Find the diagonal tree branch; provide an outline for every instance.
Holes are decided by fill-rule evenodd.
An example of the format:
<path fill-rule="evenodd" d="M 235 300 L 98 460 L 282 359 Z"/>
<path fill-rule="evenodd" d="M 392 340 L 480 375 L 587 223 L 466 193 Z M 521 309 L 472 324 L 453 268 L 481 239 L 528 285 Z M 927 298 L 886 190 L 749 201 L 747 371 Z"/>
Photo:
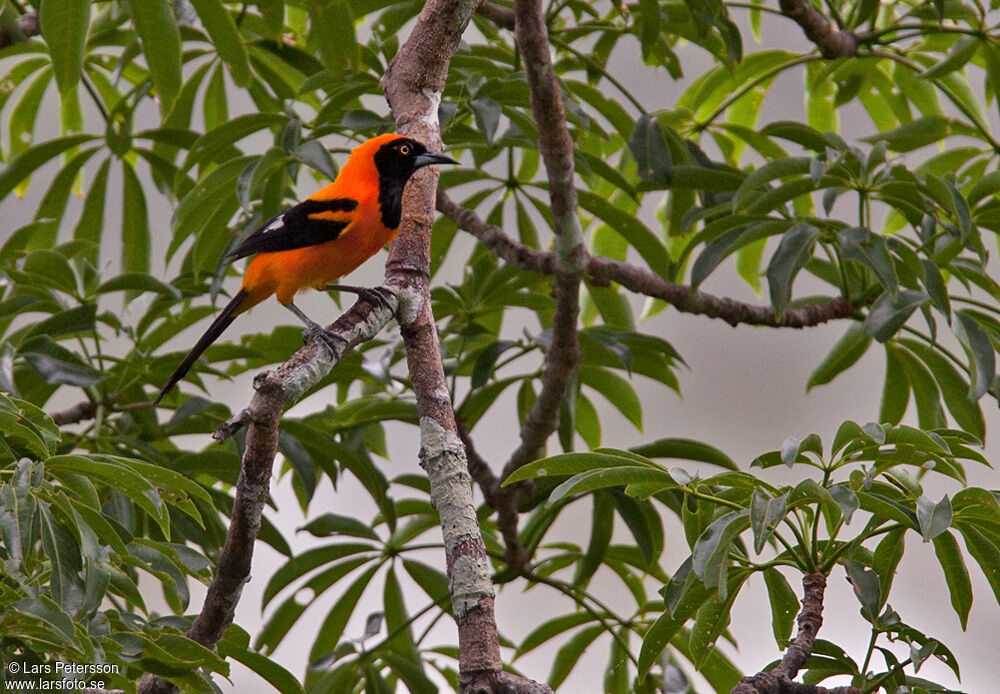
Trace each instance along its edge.
<path fill-rule="evenodd" d="M 834 22 L 817 11 L 808 0 L 779 0 L 779 6 L 782 14 L 799 24 L 808 39 L 817 46 L 824 58 L 830 59 L 856 56 L 859 45 L 859 37 L 852 31 L 839 28 Z"/>
<path fill-rule="evenodd" d="M 731 690 L 731 694 L 862 694 L 862 689 L 854 687 L 825 688 L 821 686 L 797 683 L 792 681 L 811 656 L 817 635 L 822 623 L 823 598 L 826 585 L 826 577 L 820 573 L 810 573 L 803 577 L 804 592 L 801 609 L 797 618 L 798 628 L 796 636 L 789 645 L 779 664 L 769 672 L 764 672 L 744 678 L 738 685 Z"/>
<path fill-rule="evenodd" d="M 598 256 L 588 256 L 586 262 L 586 279 L 594 285 L 605 286 L 614 282 L 633 292 L 663 300 L 682 312 L 702 315 L 723 320 L 734 327 L 741 324 L 788 328 L 802 328 L 815 326 L 833 320 L 851 317 L 855 309 L 850 301 L 842 297 L 832 298 L 826 302 L 785 310 L 778 316 L 772 307 L 748 304 L 726 297 L 720 297 L 698 291 L 684 285 L 675 284 L 644 268 Z M 455 221 L 459 227 L 471 234 L 499 257 L 521 269 L 550 275 L 555 273 L 556 257 L 553 252 L 536 250 L 513 240 L 498 227 L 485 222 L 473 211 L 456 204 L 442 192 L 438 192 L 438 210 Z"/>
<path fill-rule="evenodd" d="M 547 686 L 504 672 L 495 621 L 492 569 L 478 524 L 467 465 L 466 451 L 460 439 L 444 374 L 435 322 L 432 314 L 429 285 L 430 244 L 437 179 L 436 171 L 425 169 L 414 176 L 404 193 L 404 216 L 399 235 L 392 244 L 386 268 L 387 280 L 400 287 L 400 305 L 397 316 L 406 351 L 407 363 L 416 400 L 421 432 L 421 461 L 430 481 L 432 498 L 440 516 L 453 609 L 458 632 L 460 681 L 463 694 L 552 692 Z M 438 111 L 450 61 L 479 0 L 427 0 L 409 37 L 389 64 L 381 83 L 400 132 L 415 138 L 434 150 L 442 148 Z"/>
<path fill-rule="evenodd" d="M 261 373 L 254 380 L 255 393 L 249 406 L 219 428 L 213 436 L 220 443 L 244 426 L 249 426 L 240 474 L 237 482 L 233 511 L 216 572 L 199 615 L 188 629 L 187 636 L 209 648 L 214 648 L 232 621 L 244 585 L 249 579 L 254 547 L 260 527 L 263 507 L 268 497 L 272 466 L 277 451 L 279 420 L 285 405 L 296 401 L 331 371 L 341 358 L 356 346 L 374 337 L 392 319 L 397 295 L 392 287 L 384 287 L 388 305 L 373 304 L 363 297 L 328 328 L 331 333 L 342 338 L 340 354 L 333 355 L 312 341 L 304 346 L 276 370 Z M 158 676 L 147 674 L 138 683 L 138 694 L 165 694 L 175 691 L 175 686 Z"/>

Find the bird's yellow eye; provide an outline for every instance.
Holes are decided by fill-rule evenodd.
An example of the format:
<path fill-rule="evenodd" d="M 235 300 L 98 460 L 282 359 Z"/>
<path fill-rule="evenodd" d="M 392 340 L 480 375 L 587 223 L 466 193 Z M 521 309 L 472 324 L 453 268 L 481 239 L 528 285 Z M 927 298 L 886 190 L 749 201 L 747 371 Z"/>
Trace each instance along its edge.
<path fill-rule="evenodd" d="M 400 146 L 399 151 L 401 154 L 405 156 L 410 154 L 410 150 L 411 150 L 410 146 L 406 144 L 404 144 Z"/>

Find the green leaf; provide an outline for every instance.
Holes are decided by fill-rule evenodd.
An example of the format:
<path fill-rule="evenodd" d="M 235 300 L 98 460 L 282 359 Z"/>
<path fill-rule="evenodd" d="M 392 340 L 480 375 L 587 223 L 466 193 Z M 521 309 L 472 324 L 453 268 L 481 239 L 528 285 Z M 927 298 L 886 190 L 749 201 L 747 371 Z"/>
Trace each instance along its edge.
<path fill-rule="evenodd" d="M 916 500 L 917 518 L 921 534 L 925 542 L 931 541 L 950 527 L 952 520 L 952 506 L 948 496 L 944 495 L 940 501 L 936 503 L 925 496 L 921 496 Z"/>
<path fill-rule="evenodd" d="M 724 575 L 728 562 L 728 546 L 745 530 L 750 526 L 749 512 L 745 509 L 738 511 L 731 511 L 714 520 L 699 537 L 694 546 L 692 553 L 692 572 L 702 580 L 708 588 L 725 587 Z"/>
<path fill-rule="evenodd" d="M 80 145 L 95 139 L 94 135 L 79 134 L 48 140 L 26 150 L 7 163 L 0 172 L 0 200 L 6 198 L 14 188 L 38 168 L 60 154 Z"/>
<path fill-rule="evenodd" d="M 151 292 L 172 297 L 179 300 L 182 296 L 181 292 L 172 285 L 165 283 L 153 276 L 145 273 L 123 273 L 104 282 L 97 287 L 96 294 L 102 294 L 119 291 L 140 292 Z"/>
<path fill-rule="evenodd" d="M 777 497 L 773 497 L 761 488 L 756 488 L 751 499 L 750 510 L 750 524 L 754 537 L 754 552 L 760 554 L 777 525 L 785 517 L 787 498 L 787 493 Z"/>
<path fill-rule="evenodd" d="M 131 0 L 129 4 L 134 25 L 144 53 L 160 103 L 161 114 L 169 114 L 180 91 L 183 81 L 181 69 L 181 40 L 170 0 Z"/>
<path fill-rule="evenodd" d="M 583 611 L 579 611 L 547 620 L 535 628 L 519 642 L 514 658 L 516 659 L 546 643 L 551 639 L 569 630 L 595 620 L 594 615 Z"/>
<path fill-rule="evenodd" d="M 87 456 L 71 454 L 55 456 L 46 460 L 46 469 L 55 472 L 61 472 L 65 474 L 82 474 L 120 491 L 146 512 L 159 526 L 165 535 L 169 536 L 169 516 L 167 508 L 153 483 L 126 464 L 95 459 Z"/>
<path fill-rule="evenodd" d="M 380 566 L 376 565 L 370 568 L 355 580 L 339 598 L 323 622 L 310 651 L 309 661 L 314 662 L 330 653 L 339 642 L 363 592 Z"/>
<path fill-rule="evenodd" d="M 791 299 L 792 285 L 797 274 L 805 265 L 812 255 L 813 248 L 820 231 L 809 224 L 796 224 L 783 235 L 778 247 L 768 264 L 767 276 L 772 305 L 780 315 Z"/>
<path fill-rule="evenodd" d="M 872 340 L 870 336 L 866 334 L 862 325 L 858 323 L 852 323 L 847 330 L 810 376 L 807 386 L 807 391 L 816 386 L 829 383 L 838 375 L 855 364 L 867 350 Z"/>
<path fill-rule="evenodd" d="M 709 463 L 730 470 L 736 471 L 740 469 L 730 457 L 715 447 L 695 440 L 680 438 L 664 438 L 653 442 L 629 449 L 634 453 L 647 458 L 671 458 L 691 460 Z"/>
<path fill-rule="evenodd" d="M 574 475 L 583 472 L 607 468 L 624 466 L 629 467 L 635 466 L 638 461 L 625 452 L 619 455 L 594 451 L 595 452 L 574 452 L 561 454 L 541 459 L 528 464 L 520 468 L 513 473 L 504 481 L 502 486 L 507 486 L 516 482 L 537 477 Z M 647 460 L 649 468 L 658 469 L 663 469 Z"/>
<path fill-rule="evenodd" d="M 218 654 L 224 658 L 232 658 L 260 676 L 281 694 L 302 694 L 303 689 L 297 678 L 279 664 L 265 656 L 250 650 L 246 646 L 246 641 L 236 636 L 241 631 L 240 637 L 250 638 L 243 630 L 235 626 L 230 626 L 227 630 L 225 635 L 218 645 Z"/>
<path fill-rule="evenodd" d="M 866 333 L 883 343 L 893 337 L 917 308 L 930 300 L 928 296 L 918 291 L 906 289 L 899 292 L 895 299 L 887 292 L 883 292 L 872 306 L 864 322 L 864 329 Z"/>
<path fill-rule="evenodd" d="M 549 686 L 555 689 L 563 682 L 580 660 L 589 645 L 604 632 L 604 625 L 596 624 L 579 630 L 558 650 L 553 661 L 553 666 L 548 678 Z"/>
<path fill-rule="evenodd" d="M 931 115 L 919 118 L 892 130 L 859 139 L 871 143 L 882 141 L 886 142 L 889 148 L 897 152 L 908 152 L 930 144 L 937 143 L 945 139 L 949 133 L 949 119 L 939 115 Z"/>
<path fill-rule="evenodd" d="M 863 616 L 871 622 L 876 622 L 882 600 L 882 594 L 878 575 L 858 562 L 850 560 L 847 564 L 848 578 L 854 590 L 855 595 L 861 604 Z"/>
<path fill-rule="evenodd" d="M 954 536 L 949 532 L 944 532 L 933 538 L 935 553 L 943 571 L 949 591 L 951 603 L 961 623 L 963 630 L 967 628 L 968 618 L 973 599 L 971 582 L 962 553 Z"/>
<path fill-rule="evenodd" d="M 187 171 L 199 164 L 210 162 L 226 153 L 234 143 L 261 130 L 278 128 L 286 126 L 290 119 L 285 113 L 264 112 L 243 114 L 231 119 L 224 124 L 199 136 L 190 146 L 188 154 L 180 171 Z M 250 161 L 258 161 L 257 157 Z M 270 170 L 265 166 L 265 171 Z"/>
<path fill-rule="evenodd" d="M 104 208 L 110 162 L 110 157 L 103 162 L 94 177 L 84 200 L 83 209 L 73 233 L 73 239 L 92 243 L 93 250 L 87 255 L 95 264 L 98 256 L 102 237 Z"/>
<path fill-rule="evenodd" d="M 31 339 L 23 345 L 20 353 L 47 383 L 83 387 L 92 386 L 104 380 L 105 375 L 94 369 L 74 353 L 55 342 L 46 334 Z"/>
<path fill-rule="evenodd" d="M 360 60 L 359 49 L 360 45 L 355 35 L 354 19 L 349 2 L 345 0 L 310 0 L 307 5 L 312 26 L 312 35 L 317 42 L 324 66 L 339 78 L 346 69 L 355 67 Z"/>
<path fill-rule="evenodd" d="M 387 641 L 388 648 L 402 656 L 417 662 L 420 660 L 414 640 L 412 625 L 406 623 L 409 617 L 404 600 L 403 590 L 396 576 L 394 567 L 390 566 L 385 579 L 382 605 L 385 615 L 387 633 L 396 633 L 393 637 Z"/>
<path fill-rule="evenodd" d="M 650 229 L 634 215 L 619 208 L 597 194 L 584 190 L 578 190 L 580 206 L 600 219 L 625 238 L 646 262 L 652 271 L 661 275 L 665 273 L 670 264 L 669 254 L 663 244 Z"/>
<path fill-rule="evenodd" d="M 887 533 L 876 547 L 872 555 L 871 567 L 879 578 L 880 594 L 879 610 L 883 608 L 888 598 L 897 569 L 905 548 L 905 528 L 895 528 Z"/>
<path fill-rule="evenodd" d="M 873 270 L 879 282 L 892 297 L 896 295 L 899 283 L 894 262 L 887 249 L 886 242 L 884 238 L 862 227 L 852 227 L 838 232 L 838 239 L 844 259 L 857 262 Z"/>
<path fill-rule="evenodd" d="M 378 534 L 368 525 L 355 518 L 332 513 L 326 513 L 312 520 L 298 530 L 308 532 L 316 537 L 327 537 L 333 535 L 339 535 L 359 537 L 370 539 L 380 542 Z"/>
<path fill-rule="evenodd" d="M 909 402 L 910 389 L 905 369 L 897 353 L 898 349 L 891 343 L 886 343 L 886 373 L 878 420 L 880 423 L 898 424 L 905 413 Z"/>
<path fill-rule="evenodd" d="M 34 251 L 26 257 L 21 271 L 36 278 L 43 286 L 57 288 L 66 293 L 72 295 L 77 292 L 77 283 L 76 276 L 66 257 L 61 253 L 47 249 Z"/>
<path fill-rule="evenodd" d="M 995 544 L 984 534 L 968 523 L 962 523 L 958 528 L 962 535 L 969 552 L 977 562 L 991 587 L 998 602 L 1000 602 L 1000 548 Z"/>
<path fill-rule="evenodd" d="M 653 484 L 660 485 L 664 488 L 675 485 L 667 472 L 643 466 L 629 466 L 590 470 L 574 476 L 562 483 L 551 492 L 546 503 L 551 506 L 565 497 L 602 488 L 624 486 L 634 484 L 638 485 Z"/>
<path fill-rule="evenodd" d="M 660 123 L 655 117 L 647 114 L 639 117 L 636 121 L 628 142 L 629 148 L 638 166 L 638 172 L 641 180 L 651 182 L 671 182 L 671 158 Z"/>
<path fill-rule="evenodd" d="M 960 427 L 981 439 L 985 437 L 985 424 L 982 410 L 978 402 L 970 398 L 970 387 L 968 382 L 955 366 L 939 352 L 922 343 L 909 339 L 900 341 L 908 350 L 922 360 L 936 381 L 947 409 Z M 901 379 L 902 386 L 908 390 L 905 373 L 893 376 Z M 887 372 L 887 388 L 890 376 Z"/>
<path fill-rule="evenodd" d="M 689 637 L 690 654 L 696 667 L 700 670 L 714 651 L 712 647 L 729 624 L 732 610 L 732 606 L 745 580 L 752 574 L 748 571 L 737 571 L 729 579 L 726 596 L 715 594 L 703 605 L 698 610 Z"/>
<path fill-rule="evenodd" d="M 628 381 L 616 375 L 610 370 L 597 367 L 583 366 L 579 368 L 579 381 L 604 396 L 612 404 L 640 431 L 642 430 L 642 404 L 634 389 Z"/>
<path fill-rule="evenodd" d="M 145 195 L 141 184 L 133 168 L 123 162 L 122 253 L 122 268 L 127 273 L 145 273 L 149 271 L 150 257 L 150 243 L 149 222 Z"/>
<path fill-rule="evenodd" d="M 921 72 L 918 77 L 922 79 L 936 79 L 962 68 L 973 56 L 979 48 L 981 40 L 978 36 L 963 36 L 954 42 L 946 57 L 939 62 Z"/>
<path fill-rule="evenodd" d="M 338 176 L 338 168 L 336 163 L 323 143 L 314 139 L 303 142 L 298 148 L 295 153 L 296 158 L 311 168 L 327 177 L 331 182 Z"/>
<path fill-rule="evenodd" d="M 970 398 L 977 400 L 985 394 L 991 385 L 996 375 L 996 359 L 992 341 L 986 332 L 972 316 L 963 311 L 956 311 L 954 315 L 953 330 L 969 357 L 970 361 L 971 380 L 969 394 Z"/>
<path fill-rule="evenodd" d="M 605 494 L 593 494 L 593 502 L 591 532 L 587 550 L 577 565 L 573 581 L 574 585 L 585 588 L 591 578 L 603 562 L 612 537 L 614 520 L 614 506 L 609 496 Z"/>
<path fill-rule="evenodd" d="M 85 48 L 91 13 L 90 0 L 77 0 L 68 2 L 64 0 L 41 0 L 39 16 L 42 32 L 51 57 L 56 81 L 60 91 L 64 95 L 75 89 L 79 81 L 85 53 Z"/>
<path fill-rule="evenodd" d="M 368 543 L 356 543 L 337 543 L 309 549 L 291 558 L 272 575 L 266 586 L 263 594 L 261 607 L 265 608 L 280 591 L 310 571 L 324 564 L 334 562 L 345 557 L 357 554 L 368 553 L 374 554 L 378 552 L 378 547 Z"/>
<path fill-rule="evenodd" d="M 799 611 L 799 603 L 798 598 L 786 579 L 777 568 L 769 567 L 763 573 L 772 613 L 772 628 L 776 643 L 783 648 L 789 643 L 795 618 Z"/>
<path fill-rule="evenodd" d="M 237 85 L 245 87 L 250 86 L 251 76 L 248 56 L 245 43 L 229 12 L 220 0 L 190 0 L 208 34 L 215 49 L 220 57 L 228 66 L 233 80 Z"/>
<path fill-rule="evenodd" d="M 25 598 L 12 603 L 7 608 L 30 618 L 39 620 L 51 628 L 68 643 L 76 643 L 76 635 L 72 619 L 60 606 L 47 596 L 42 595 L 38 598 Z"/>

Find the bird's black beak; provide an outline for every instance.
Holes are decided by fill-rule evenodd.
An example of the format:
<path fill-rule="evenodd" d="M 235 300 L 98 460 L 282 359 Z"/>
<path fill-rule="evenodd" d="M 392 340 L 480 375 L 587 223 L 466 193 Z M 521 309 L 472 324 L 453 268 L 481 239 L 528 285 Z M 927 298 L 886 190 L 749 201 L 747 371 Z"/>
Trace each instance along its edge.
<path fill-rule="evenodd" d="M 437 164 L 456 164 L 460 163 L 442 153 L 432 152 L 427 152 L 417 155 L 414 159 L 414 169 L 418 169 L 425 166 Z"/>

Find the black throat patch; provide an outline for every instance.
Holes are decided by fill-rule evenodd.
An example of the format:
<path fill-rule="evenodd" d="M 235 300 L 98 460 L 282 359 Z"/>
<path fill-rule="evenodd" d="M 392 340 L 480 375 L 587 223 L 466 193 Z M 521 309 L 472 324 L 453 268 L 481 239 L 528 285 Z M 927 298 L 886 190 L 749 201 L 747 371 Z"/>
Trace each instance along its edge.
<path fill-rule="evenodd" d="M 380 147 L 373 157 L 379 176 L 379 200 L 382 224 L 389 229 L 397 229 L 400 223 L 402 212 L 402 195 L 406 183 L 415 171 L 413 161 L 415 156 L 427 150 L 419 143 L 409 139 L 391 141 Z M 408 155 L 403 155 L 398 151 L 401 144 L 409 146 Z"/>

